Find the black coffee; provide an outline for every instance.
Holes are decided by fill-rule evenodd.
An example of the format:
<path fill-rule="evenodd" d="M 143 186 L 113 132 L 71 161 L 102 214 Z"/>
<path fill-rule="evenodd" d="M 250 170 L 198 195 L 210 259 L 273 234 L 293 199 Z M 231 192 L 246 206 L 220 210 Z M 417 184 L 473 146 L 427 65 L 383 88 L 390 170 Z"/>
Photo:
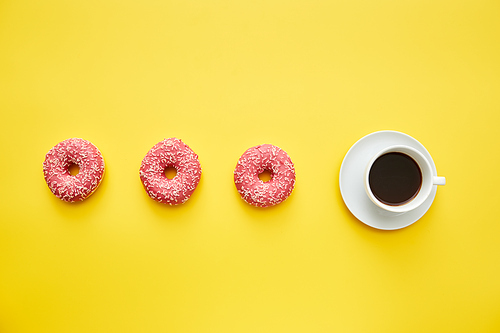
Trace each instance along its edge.
<path fill-rule="evenodd" d="M 419 192 L 422 182 L 422 173 L 417 163 L 409 156 L 405 154 L 397 152 L 391 152 L 378 157 L 373 164 L 369 173 L 369 185 L 374 196 L 383 203 L 388 205 L 395 206 L 404 204 L 412 200 Z"/>

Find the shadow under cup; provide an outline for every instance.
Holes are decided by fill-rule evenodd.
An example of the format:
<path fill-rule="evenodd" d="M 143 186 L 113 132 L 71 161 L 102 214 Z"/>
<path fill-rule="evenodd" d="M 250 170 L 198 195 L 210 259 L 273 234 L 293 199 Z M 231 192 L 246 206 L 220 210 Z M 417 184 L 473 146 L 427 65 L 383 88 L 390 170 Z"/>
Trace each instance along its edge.
<path fill-rule="evenodd" d="M 430 162 L 417 150 L 408 146 L 397 145 L 389 147 L 382 150 L 375 154 L 366 167 L 364 178 L 364 182 L 366 193 L 374 204 L 387 211 L 398 213 L 406 212 L 414 209 L 420 206 L 429 196 L 434 185 L 444 185 L 445 181 L 443 177 L 438 177 L 434 176 Z"/>

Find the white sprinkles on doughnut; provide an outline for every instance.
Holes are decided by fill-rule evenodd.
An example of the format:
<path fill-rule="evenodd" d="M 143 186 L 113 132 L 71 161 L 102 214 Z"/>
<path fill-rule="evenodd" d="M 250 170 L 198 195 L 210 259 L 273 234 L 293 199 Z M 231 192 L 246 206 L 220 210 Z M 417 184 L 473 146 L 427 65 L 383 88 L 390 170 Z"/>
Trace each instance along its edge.
<path fill-rule="evenodd" d="M 44 177 L 49 188 L 56 197 L 68 202 L 82 201 L 91 195 L 98 187 L 103 177 L 105 165 L 102 155 L 98 148 L 88 141 L 80 138 L 71 138 L 56 144 L 46 155 L 43 165 Z M 69 173 L 69 168 L 73 164 L 79 165 L 79 173 L 73 176 Z"/>
<path fill-rule="evenodd" d="M 177 138 L 164 139 L 164 140 L 153 146 L 143 159 L 140 169 L 140 176 L 147 194 L 156 201 L 171 205 L 175 205 L 185 203 L 190 197 L 196 188 L 200 180 L 201 174 L 201 166 L 197 155 L 192 151 L 190 147 Z M 164 175 L 165 169 L 171 167 L 175 168 L 177 173 L 173 179 L 169 179 Z"/>
<path fill-rule="evenodd" d="M 265 144 L 250 148 L 241 156 L 234 171 L 234 181 L 237 189 L 243 200 L 252 205 L 259 207 L 269 207 L 280 203 L 288 198 L 294 188 L 295 182 L 295 171 L 293 163 L 287 153 L 278 147 L 270 144 Z M 271 180 L 264 182 L 258 178 L 259 174 L 267 170 L 271 173 Z"/>

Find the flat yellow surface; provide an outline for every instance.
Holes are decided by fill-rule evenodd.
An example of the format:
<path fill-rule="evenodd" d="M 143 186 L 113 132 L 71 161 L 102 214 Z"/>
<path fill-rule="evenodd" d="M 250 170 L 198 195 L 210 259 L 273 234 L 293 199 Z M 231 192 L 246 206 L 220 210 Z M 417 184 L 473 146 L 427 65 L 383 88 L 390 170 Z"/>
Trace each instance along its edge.
<path fill-rule="evenodd" d="M 34 332 L 66 333 L 117 332 L 500 332 L 500 175 L 499 171 L 500 79 L 500 3 L 496 1 L 280 1 L 276 0 L 254 1 L 41 1 L 5 0 L 0 2 L 0 329 L 1 333 Z M 421 141 L 432 155 L 440 175 L 447 177 L 447 185 L 439 188 L 434 204 L 423 218 L 408 228 L 391 232 L 375 230 L 359 222 L 343 204 L 338 185 L 339 166 L 349 147 L 366 134 L 387 129 L 402 131 Z M 184 206 L 170 207 L 153 202 L 142 188 L 138 172 L 142 158 L 156 142 L 174 136 L 182 139 L 199 155 L 203 170 L 201 182 L 190 200 Z M 297 179 L 295 190 L 286 202 L 270 209 L 256 209 L 243 202 L 235 189 L 232 172 L 240 155 L 249 147 L 269 142 L 287 151 L 296 165 Z M 51 194 L 43 178 L 42 163 L 50 147 L 71 136 L 91 140 L 104 154 L 107 175 L 94 195 L 81 204 L 66 204 Z"/>

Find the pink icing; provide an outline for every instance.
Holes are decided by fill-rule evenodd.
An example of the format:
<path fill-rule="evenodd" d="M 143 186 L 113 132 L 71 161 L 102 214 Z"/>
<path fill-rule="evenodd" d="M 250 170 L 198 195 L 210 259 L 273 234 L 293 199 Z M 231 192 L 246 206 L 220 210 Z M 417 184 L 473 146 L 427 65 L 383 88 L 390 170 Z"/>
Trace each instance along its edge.
<path fill-rule="evenodd" d="M 241 156 L 234 171 L 234 181 L 237 189 L 243 200 L 252 205 L 259 207 L 269 207 L 280 203 L 288 198 L 294 188 L 295 182 L 295 171 L 293 163 L 287 153 L 278 147 L 269 144 L 265 144 L 250 148 Z M 259 174 L 266 170 L 271 173 L 271 180 L 264 182 L 258 178 Z"/>
<path fill-rule="evenodd" d="M 197 155 L 192 151 L 190 147 L 177 138 L 169 138 L 162 141 L 153 146 L 143 159 L 140 169 L 140 176 L 147 194 L 153 199 L 159 202 L 171 205 L 182 204 L 188 200 L 198 185 L 201 175 L 201 167 Z M 176 169 L 177 173 L 173 179 L 168 179 L 164 173 L 167 167 L 172 167 Z"/>
<path fill-rule="evenodd" d="M 43 165 L 44 177 L 50 190 L 60 199 L 69 202 L 82 201 L 92 194 L 98 187 L 103 177 L 104 171 L 104 160 L 99 149 L 90 142 L 86 140 L 78 138 L 71 138 L 56 144 L 46 155 Z M 79 168 L 79 174 L 72 176 L 68 169 L 71 164 L 76 164 Z"/>

